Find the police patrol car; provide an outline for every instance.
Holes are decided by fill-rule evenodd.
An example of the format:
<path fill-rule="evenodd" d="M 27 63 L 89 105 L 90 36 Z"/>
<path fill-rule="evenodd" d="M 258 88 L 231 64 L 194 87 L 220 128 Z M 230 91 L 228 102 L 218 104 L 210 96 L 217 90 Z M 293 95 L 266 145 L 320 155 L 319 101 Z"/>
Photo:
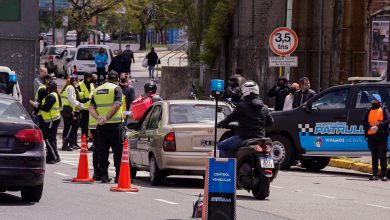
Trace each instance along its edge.
<path fill-rule="evenodd" d="M 4 93 L 12 96 L 16 99 L 21 103 L 22 103 L 22 96 L 19 85 L 18 81 L 18 77 L 16 73 L 9 68 L 5 66 L 0 66 L 0 93 Z"/>
<path fill-rule="evenodd" d="M 271 113 L 275 122 L 267 131 L 267 136 L 271 137 L 273 144 L 271 153 L 275 160 L 280 160 L 282 169 L 289 169 L 295 161 L 299 159 L 303 167 L 312 170 L 319 170 L 325 168 L 328 164 L 331 157 L 336 156 L 357 157 L 370 155 L 367 143 L 364 137 L 364 131 L 361 122 L 365 112 L 371 105 L 371 96 L 375 93 L 380 94 L 384 103 L 390 106 L 390 83 L 384 82 L 380 78 L 370 77 L 350 77 L 351 84 L 341 85 L 329 88 L 316 95 L 298 108 L 287 111 Z"/>

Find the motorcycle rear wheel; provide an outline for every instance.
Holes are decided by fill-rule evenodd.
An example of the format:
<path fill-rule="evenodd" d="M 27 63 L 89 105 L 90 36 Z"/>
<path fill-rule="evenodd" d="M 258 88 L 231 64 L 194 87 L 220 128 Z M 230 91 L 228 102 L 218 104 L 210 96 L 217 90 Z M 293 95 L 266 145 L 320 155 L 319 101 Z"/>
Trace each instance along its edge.
<path fill-rule="evenodd" d="M 260 177 L 260 182 L 256 189 L 252 189 L 252 193 L 255 199 L 262 200 L 266 199 L 269 196 L 270 192 L 270 178 L 262 175 Z"/>

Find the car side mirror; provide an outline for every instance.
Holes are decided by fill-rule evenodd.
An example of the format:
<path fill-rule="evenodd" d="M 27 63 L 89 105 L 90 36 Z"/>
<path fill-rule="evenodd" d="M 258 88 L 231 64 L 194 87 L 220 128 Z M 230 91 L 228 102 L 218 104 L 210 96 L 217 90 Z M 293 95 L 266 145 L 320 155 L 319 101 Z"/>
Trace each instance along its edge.
<path fill-rule="evenodd" d="M 127 128 L 131 130 L 135 130 L 137 127 L 138 123 L 136 122 L 131 122 L 127 124 Z"/>

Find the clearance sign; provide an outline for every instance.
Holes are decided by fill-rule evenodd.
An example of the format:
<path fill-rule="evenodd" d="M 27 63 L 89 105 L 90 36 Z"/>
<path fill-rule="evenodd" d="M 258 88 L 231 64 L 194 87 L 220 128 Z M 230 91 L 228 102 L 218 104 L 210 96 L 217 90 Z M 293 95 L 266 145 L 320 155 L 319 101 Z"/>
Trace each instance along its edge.
<path fill-rule="evenodd" d="M 20 21 L 21 19 L 21 0 L 0 0 L 0 21 Z"/>

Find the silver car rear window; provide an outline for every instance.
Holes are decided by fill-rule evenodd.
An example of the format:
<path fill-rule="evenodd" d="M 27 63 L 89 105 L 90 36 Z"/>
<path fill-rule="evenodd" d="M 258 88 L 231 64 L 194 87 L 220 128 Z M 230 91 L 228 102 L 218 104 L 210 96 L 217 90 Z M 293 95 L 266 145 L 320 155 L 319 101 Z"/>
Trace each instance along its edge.
<path fill-rule="evenodd" d="M 214 123 L 215 113 L 215 105 L 183 104 L 173 104 L 169 106 L 169 124 L 190 123 Z M 224 119 L 227 115 L 231 113 L 231 110 L 226 106 L 219 107 L 219 111 L 217 116 L 217 120 L 220 121 Z"/>
<path fill-rule="evenodd" d="M 18 101 L 5 99 L 0 99 L 0 119 L 19 119 L 23 120 L 30 119 L 30 118 L 27 113 L 22 106 Z"/>

